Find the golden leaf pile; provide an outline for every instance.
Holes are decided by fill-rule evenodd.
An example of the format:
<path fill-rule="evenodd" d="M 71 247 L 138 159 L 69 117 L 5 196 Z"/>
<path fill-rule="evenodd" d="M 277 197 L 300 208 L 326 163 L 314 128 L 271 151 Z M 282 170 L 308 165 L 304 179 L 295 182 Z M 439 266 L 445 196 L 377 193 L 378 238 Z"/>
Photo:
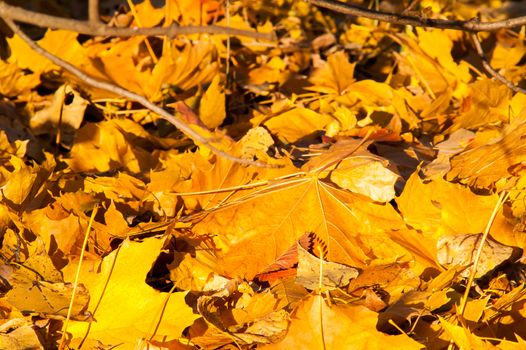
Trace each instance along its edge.
<path fill-rule="evenodd" d="M 397 26 L 361 18 L 349 19 L 297 0 L 233 1 L 167 1 L 165 7 L 156 7 L 148 0 L 105 18 L 135 26 L 214 24 L 276 35 L 276 41 L 221 35 L 196 34 L 169 39 L 165 37 L 88 37 L 60 29 L 31 34 L 39 45 L 95 78 L 137 93 L 169 111 L 220 149 L 236 157 L 268 163 L 269 167 L 247 166 L 219 157 L 140 105 L 86 84 L 37 54 L 17 36 L 7 38 L 10 56 L 0 62 L 0 295 L 0 349 L 220 349 L 523 349 L 526 345 L 526 193 L 526 98 L 483 74 L 466 32 Z M 492 66 L 513 83 L 524 84 L 524 30 L 480 34 Z M 414 9 L 434 18 L 470 19 L 480 14 L 483 20 L 507 18 L 504 9 L 514 3 L 503 0 L 490 2 L 422 0 Z M 388 0 L 376 2 L 382 8 L 401 13 L 407 2 Z M 472 271 L 479 244 L 484 244 L 476 271 Z"/>

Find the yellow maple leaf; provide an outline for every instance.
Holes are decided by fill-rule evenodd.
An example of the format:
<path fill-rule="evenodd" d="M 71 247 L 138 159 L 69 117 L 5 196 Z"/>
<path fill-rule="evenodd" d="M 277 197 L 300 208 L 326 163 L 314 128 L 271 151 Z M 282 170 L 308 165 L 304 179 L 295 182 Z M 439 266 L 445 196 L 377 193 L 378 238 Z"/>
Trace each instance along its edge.
<path fill-rule="evenodd" d="M 411 254 L 393 241 L 389 236 L 398 234 L 390 232 L 403 226 L 398 215 L 390 205 L 381 205 L 349 192 L 337 189 L 319 180 L 314 175 L 275 183 L 265 189 L 249 193 L 245 198 L 240 198 L 212 212 L 197 223 L 193 230 L 197 234 L 214 234 L 214 242 L 217 248 L 216 254 L 228 276 L 242 276 L 249 279 L 269 265 L 294 244 L 296 240 L 306 232 L 314 232 L 328 244 L 328 260 L 357 267 L 362 267 L 375 259 L 391 261 L 397 257 L 408 256 L 411 260 Z"/>
<path fill-rule="evenodd" d="M 378 321 L 378 314 L 363 306 L 343 305 L 327 305 L 322 296 L 316 295 L 308 298 L 295 310 L 287 336 L 281 342 L 263 347 L 266 349 L 376 349 L 421 349 L 425 347 L 405 334 L 392 336 L 376 331 L 376 325 Z"/>
<path fill-rule="evenodd" d="M 396 200 L 398 207 L 407 223 L 413 227 L 423 232 L 425 236 L 437 238 L 444 234 L 456 234 L 479 233 L 484 231 L 489 218 L 498 199 L 497 194 L 484 196 L 473 193 L 470 189 L 458 184 L 453 184 L 442 179 L 438 179 L 425 183 L 419 177 L 418 172 L 414 172 L 407 182 L 402 193 Z M 467 207 L 466 203 L 471 203 Z"/>
<path fill-rule="evenodd" d="M 287 143 L 293 143 L 304 137 L 309 135 L 316 131 L 321 130 L 334 119 L 328 115 L 320 114 L 310 109 L 304 108 L 295 108 L 280 114 L 272 118 L 264 124 L 271 132 Z"/>
<path fill-rule="evenodd" d="M 220 76 L 216 75 L 213 79 L 207 90 L 204 93 L 199 106 L 199 115 L 200 119 L 208 128 L 213 129 L 221 125 L 226 116 L 225 105 L 225 95 L 220 83 Z"/>
<path fill-rule="evenodd" d="M 328 57 L 327 62 L 325 63 L 319 68 L 315 70 L 309 80 L 314 85 L 307 89 L 323 93 L 341 95 L 339 94 L 344 94 L 349 87 L 354 81 L 354 69 L 355 65 L 349 62 L 346 54 L 342 51 L 338 51 Z"/>
<path fill-rule="evenodd" d="M 104 258 L 100 266 L 100 272 L 86 269 L 82 272 L 81 279 L 90 292 L 91 297 L 89 311 L 94 312 L 94 320 L 90 324 L 83 322 L 72 322 L 67 330 L 76 338 L 83 337 L 87 334 L 88 338 L 96 339 L 108 345 L 122 344 L 122 349 L 133 349 L 139 341 L 151 339 L 162 340 L 166 337 L 175 338 L 180 337 L 184 329 L 191 324 L 198 317 L 185 302 L 186 292 L 167 294 L 160 293 L 145 283 L 146 276 L 161 251 L 164 240 L 155 238 L 151 238 L 140 242 L 125 240 L 120 247 Z"/>

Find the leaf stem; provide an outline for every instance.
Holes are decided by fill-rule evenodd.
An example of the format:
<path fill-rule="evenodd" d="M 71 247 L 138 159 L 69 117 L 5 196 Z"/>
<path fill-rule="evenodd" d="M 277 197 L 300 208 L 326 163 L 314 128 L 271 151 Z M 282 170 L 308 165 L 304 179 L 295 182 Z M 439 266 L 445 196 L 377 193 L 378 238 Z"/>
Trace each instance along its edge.
<path fill-rule="evenodd" d="M 82 264 L 87 243 L 93 222 L 98 211 L 98 204 L 95 204 L 91 214 L 85 234 L 83 243 L 81 249 L 81 251 L 74 281 L 72 294 L 66 318 L 63 327 L 62 334 L 59 346 L 59 350 L 64 349 L 65 343 L 65 337 L 67 330 L 68 325 L 71 315 L 78 285 L 80 274 Z"/>
<path fill-rule="evenodd" d="M 483 248 L 485 242 L 489 234 L 490 229 L 500 208 L 503 204 L 509 197 L 509 191 L 503 191 L 500 195 L 498 200 L 491 215 L 481 239 L 480 243 L 477 250 L 474 261 L 466 287 L 461 303 L 459 312 L 460 316 L 463 316 L 466 307 L 467 301 L 471 287 L 473 284 Z"/>

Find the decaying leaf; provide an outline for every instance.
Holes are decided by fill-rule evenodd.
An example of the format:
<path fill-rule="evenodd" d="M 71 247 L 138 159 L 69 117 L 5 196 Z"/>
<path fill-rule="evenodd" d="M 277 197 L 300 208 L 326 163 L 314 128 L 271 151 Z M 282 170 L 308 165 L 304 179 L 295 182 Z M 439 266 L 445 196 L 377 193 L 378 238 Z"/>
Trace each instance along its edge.
<path fill-rule="evenodd" d="M 347 266 L 331 262 L 326 262 L 319 258 L 311 254 L 298 243 L 297 247 L 298 251 L 298 267 L 295 282 L 308 289 L 314 290 L 321 289 L 323 290 L 328 289 L 340 288 L 349 284 L 352 279 L 358 276 L 358 270 L 352 267 Z M 320 278 L 320 273 L 322 274 Z"/>
<path fill-rule="evenodd" d="M 229 293 L 222 291 L 217 293 L 217 295 L 200 297 L 198 301 L 198 310 L 205 320 L 220 330 L 228 333 L 237 338 L 244 344 L 251 344 L 258 343 L 267 344 L 281 339 L 286 331 L 288 323 L 288 315 L 285 311 L 281 309 L 284 305 L 283 300 L 281 300 L 271 293 L 255 294 L 247 284 L 242 284 Z"/>
<path fill-rule="evenodd" d="M 473 234 L 469 235 L 458 235 L 441 237 L 437 243 L 437 259 L 439 263 L 447 267 L 458 265 L 463 266 L 470 266 L 474 261 L 475 254 L 481 242 L 481 235 Z M 504 263 L 512 261 L 515 256 L 516 260 L 520 255 L 519 250 L 513 248 L 496 242 L 491 239 L 487 239 L 484 243 L 475 276 L 478 279 Z M 462 277 L 467 277 L 472 269 L 469 268 L 462 273 Z"/>

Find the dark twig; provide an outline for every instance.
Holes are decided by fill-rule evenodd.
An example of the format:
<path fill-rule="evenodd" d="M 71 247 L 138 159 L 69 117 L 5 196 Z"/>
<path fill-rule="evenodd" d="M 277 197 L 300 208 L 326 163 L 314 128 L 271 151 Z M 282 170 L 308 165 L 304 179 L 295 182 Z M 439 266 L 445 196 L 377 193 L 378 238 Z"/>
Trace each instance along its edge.
<path fill-rule="evenodd" d="M 4 18 L 4 20 L 14 33 L 16 34 L 35 51 L 66 71 L 73 75 L 83 82 L 93 87 L 103 90 L 125 97 L 142 105 L 162 118 L 168 121 L 193 140 L 201 144 L 209 149 L 217 155 L 237 163 L 262 167 L 274 167 L 274 166 L 261 162 L 236 157 L 221 150 L 212 145 L 210 140 L 204 137 L 195 131 L 189 126 L 166 111 L 148 100 L 144 97 L 116 85 L 95 79 L 80 70 L 71 64 L 54 55 L 43 48 L 31 39 L 10 19 Z"/>
<path fill-rule="evenodd" d="M 372 10 L 357 6 L 358 5 L 348 4 L 333 0 L 306 0 L 317 6 L 323 7 L 343 14 L 366 18 L 401 25 L 408 25 L 420 27 L 428 27 L 459 30 L 470 32 L 495 31 L 500 29 L 518 27 L 526 24 L 526 16 L 498 21 L 488 22 L 481 22 L 477 19 L 465 20 L 454 20 L 436 19 L 419 16 L 414 16 L 405 14 L 401 14 Z"/>
<path fill-rule="evenodd" d="M 99 9 L 99 1 L 97 0 L 89 0 L 88 9 L 89 18 L 89 22 L 91 25 L 95 25 L 99 24 L 100 20 Z"/>
<path fill-rule="evenodd" d="M 77 32 L 83 34 L 95 36 L 104 36 L 127 37 L 139 35 L 148 36 L 165 36 L 172 38 L 179 35 L 200 34 L 218 34 L 251 37 L 255 39 L 268 40 L 275 40 L 273 33 L 261 33 L 233 28 L 213 25 L 201 26 L 184 26 L 172 25 L 168 27 L 135 28 L 120 28 L 108 26 L 101 22 L 95 23 L 96 22 L 69 19 L 61 17 L 47 15 L 23 9 L 24 8 L 9 5 L 3 1 L 0 1 L 0 17 L 4 19 L 26 23 L 45 28 L 52 28 L 63 29 Z"/>
<path fill-rule="evenodd" d="M 514 92 L 526 94 L 526 90 L 519 87 L 514 84 L 499 73 L 491 66 L 487 57 L 481 45 L 481 43 L 476 33 L 472 33 L 471 36 L 472 41 L 477 52 L 482 61 L 482 65 L 488 74 L 500 82 L 505 85 Z"/>

